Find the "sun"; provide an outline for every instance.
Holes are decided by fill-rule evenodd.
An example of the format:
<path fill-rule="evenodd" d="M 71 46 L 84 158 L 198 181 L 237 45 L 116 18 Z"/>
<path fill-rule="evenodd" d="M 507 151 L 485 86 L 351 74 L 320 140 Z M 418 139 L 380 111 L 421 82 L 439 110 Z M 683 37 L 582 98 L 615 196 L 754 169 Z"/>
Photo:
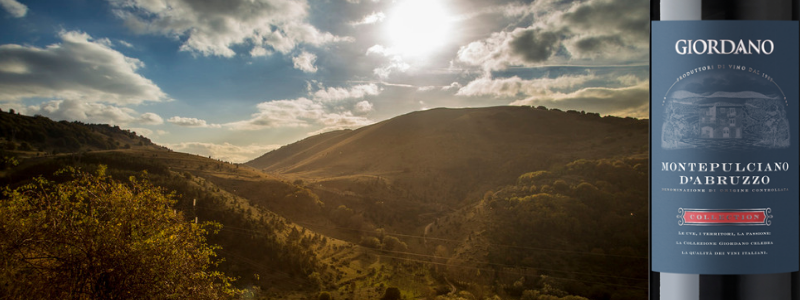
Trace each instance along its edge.
<path fill-rule="evenodd" d="M 440 49 L 450 39 L 452 19 L 442 0 L 402 0 L 395 3 L 395 7 L 388 13 L 386 25 L 386 34 L 390 42 L 390 48 L 400 55 L 412 57 L 421 57 L 426 56 Z"/>

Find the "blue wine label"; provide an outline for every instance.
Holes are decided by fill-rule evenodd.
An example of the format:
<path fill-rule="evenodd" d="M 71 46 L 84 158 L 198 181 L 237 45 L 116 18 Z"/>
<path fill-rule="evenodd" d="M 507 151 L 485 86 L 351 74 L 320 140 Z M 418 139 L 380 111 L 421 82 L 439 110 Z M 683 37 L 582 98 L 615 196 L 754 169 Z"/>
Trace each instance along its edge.
<path fill-rule="evenodd" d="M 800 198 L 797 185 L 800 180 L 798 124 L 799 43 L 797 21 L 653 21 L 652 25 L 651 62 L 651 169 L 651 226 L 652 270 L 658 272 L 704 274 L 754 274 L 795 272 L 799 270 Z"/>

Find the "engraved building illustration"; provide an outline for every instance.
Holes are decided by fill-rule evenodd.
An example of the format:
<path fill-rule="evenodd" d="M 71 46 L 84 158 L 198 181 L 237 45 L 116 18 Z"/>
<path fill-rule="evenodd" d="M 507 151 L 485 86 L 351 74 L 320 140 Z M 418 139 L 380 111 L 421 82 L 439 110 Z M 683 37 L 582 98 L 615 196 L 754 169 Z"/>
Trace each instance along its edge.
<path fill-rule="evenodd" d="M 727 103 L 723 102 L 717 102 L 715 103 L 701 104 L 697 106 L 700 119 L 699 125 L 700 129 L 700 138 L 711 139 L 741 139 L 744 125 L 744 106 L 740 104 Z"/>

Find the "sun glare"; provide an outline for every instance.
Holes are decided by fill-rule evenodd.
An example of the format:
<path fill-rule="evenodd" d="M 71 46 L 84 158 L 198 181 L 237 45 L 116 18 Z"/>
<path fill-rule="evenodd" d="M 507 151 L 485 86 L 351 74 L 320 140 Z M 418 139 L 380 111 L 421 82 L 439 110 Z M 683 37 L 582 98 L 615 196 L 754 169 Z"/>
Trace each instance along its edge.
<path fill-rule="evenodd" d="M 416 57 L 425 56 L 440 48 L 448 39 L 450 32 L 451 17 L 441 0 L 403 0 L 398 2 L 387 18 L 387 34 L 391 44 L 391 48 L 402 55 Z"/>

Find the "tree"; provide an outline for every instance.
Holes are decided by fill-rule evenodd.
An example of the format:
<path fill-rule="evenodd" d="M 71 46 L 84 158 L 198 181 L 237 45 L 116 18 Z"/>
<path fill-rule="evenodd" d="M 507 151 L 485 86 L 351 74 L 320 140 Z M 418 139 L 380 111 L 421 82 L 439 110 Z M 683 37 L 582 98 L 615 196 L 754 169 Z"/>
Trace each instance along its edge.
<path fill-rule="evenodd" d="M 332 300 L 332 298 L 329 292 L 324 292 L 323 290 L 318 296 L 318 300 Z"/>
<path fill-rule="evenodd" d="M 240 292 L 231 286 L 233 279 L 210 269 L 217 264 L 214 260 L 216 247 L 206 244 L 206 234 L 218 230 L 221 225 L 212 223 L 198 225 L 187 221 L 170 207 L 175 203 L 174 197 L 146 181 L 131 177 L 128 183 L 119 182 L 105 175 L 105 167 L 101 165 L 96 176 L 72 169 L 57 173 L 65 182 L 59 183 L 38 177 L 31 183 L 15 189 L 5 188 L 0 203 L 0 266 L 0 294 L 16 299 L 209 299 L 229 298 Z"/>
<path fill-rule="evenodd" d="M 366 247 L 370 248 L 377 249 L 381 248 L 381 244 L 377 237 L 361 237 L 360 245 Z"/>
<path fill-rule="evenodd" d="M 385 292 L 381 300 L 397 300 L 402 299 L 401 291 L 396 287 L 388 287 L 385 291 Z"/>
<path fill-rule="evenodd" d="M 390 251 L 403 252 L 407 252 L 408 248 L 407 244 L 401 241 L 397 238 L 393 236 L 387 236 L 384 238 L 383 249 L 383 250 Z"/>

